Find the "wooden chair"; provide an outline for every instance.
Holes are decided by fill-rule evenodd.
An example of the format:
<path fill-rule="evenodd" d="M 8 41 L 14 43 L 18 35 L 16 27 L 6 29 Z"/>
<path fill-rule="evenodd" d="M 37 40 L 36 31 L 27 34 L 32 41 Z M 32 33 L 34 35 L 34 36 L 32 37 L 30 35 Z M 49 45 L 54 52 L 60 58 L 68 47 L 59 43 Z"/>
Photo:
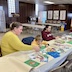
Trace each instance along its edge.
<path fill-rule="evenodd" d="M 47 72 L 66 72 L 64 66 L 65 68 L 66 64 L 68 64 L 69 61 L 67 61 L 60 66 L 49 71 Z"/>

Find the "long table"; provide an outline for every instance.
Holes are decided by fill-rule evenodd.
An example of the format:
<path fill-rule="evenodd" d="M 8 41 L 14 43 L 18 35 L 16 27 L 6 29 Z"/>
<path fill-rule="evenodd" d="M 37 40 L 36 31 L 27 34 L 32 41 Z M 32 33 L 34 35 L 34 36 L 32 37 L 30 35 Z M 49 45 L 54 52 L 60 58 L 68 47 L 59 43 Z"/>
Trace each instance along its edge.
<path fill-rule="evenodd" d="M 38 26 L 38 24 L 41 25 L 47 25 L 59 27 L 61 26 L 61 24 L 57 24 L 51 23 L 37 23 Z"/>
<path fill-rule="evenodd" d="M 59 27 L 62 25 L 60 24 L 55 24 L 47 23 L 43 23 L 31 24 L 23 23 L 22 25 L 26 27 L 38 28 L 42 29 L 46 26 L 43 25 L 49 25 Z M 38 24 L 39 24 L 39 25 L 38 26 Z"/>
<path fill-rule="evenodd" d="M 42 26 L 33 24 L 29 24 L 23 23 L 22 25 L 26 27 L 29 27 L 36 28 L 42 29 L 46 26 Z"/>
<path fill-rule="evenodd" d="M 27 56 L 31 53 L 35 51 L 18 51 L 20 52 L 16 52 L 5 56 L 0 58 L 0 72 L 29 72 L 30 69 L 31 71 L 32 67 L 29 66 L 24 63 L 25 61 L 29 59 L 29 56 Z M 64 62 L 69 54 L 72 52 L 72 49 L 67 50 L 69 51 L 63 53 L 60 57 L 56 58 L 53 58 L 53 57 L 49 55 L 49 57 L 48 62 L 40 62 L 40 61 L 36 59 L 35 61 L 39 62 L 41 64 L 39 66 L 34 69 L 38 71 L 36 72 L 48 72 L 49 70 L 58 66 Z M 51 44 L 50 45 L 56 41 L 53 40 L 47 43 Z"/>
<path fill-rule="evenodd" d="M 41 26 L 49 25 L 53 27 L 52 30 L 54 32 L 58 31 L 60 29 L 61 25 L 62 24 L 58 24 L 50 23 L 37 23 L 37 25 L 43 25 Z"/>

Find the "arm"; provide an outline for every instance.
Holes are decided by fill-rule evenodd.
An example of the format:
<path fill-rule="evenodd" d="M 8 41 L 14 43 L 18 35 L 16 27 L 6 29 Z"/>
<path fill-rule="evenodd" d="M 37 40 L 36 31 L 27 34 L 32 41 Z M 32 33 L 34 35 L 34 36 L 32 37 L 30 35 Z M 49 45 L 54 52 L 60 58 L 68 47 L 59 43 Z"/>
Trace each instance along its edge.
<path fill-rule="evenodd" d="M 44 32 L 42 34 L 44 40 L 48 41 L 56 38 L 52 37 L 54 36 L 52 35 L 48 37 L 47 35 L 49 34 Z"/>
<path fill-rule="evenodd" d="M 32 47 L 32 46 L 24 44 L 23 44 L 17 36 L 11 36 L 9 40 L 9 44 L 13 49 L 18 50 L 24 50 L 25 51 L 34 49 Z"/>
<path fill-rule="evenodd" d="M 33 46 L 39 46 L 35 40 L 36 39 L 34 39 L 31 44 L 31 46 L 35 47 Z"/>

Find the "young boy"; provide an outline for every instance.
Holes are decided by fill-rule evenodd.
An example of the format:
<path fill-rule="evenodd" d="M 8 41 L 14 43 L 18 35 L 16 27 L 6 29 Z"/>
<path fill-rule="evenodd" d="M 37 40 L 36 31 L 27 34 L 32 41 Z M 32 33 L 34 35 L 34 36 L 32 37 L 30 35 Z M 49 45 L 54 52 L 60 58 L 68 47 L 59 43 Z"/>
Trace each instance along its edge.
<path fill-rule="evenodd" d="M 41 47 L 42 45 L 46 45 L 44 46 L 48 45 L 48 42 L 46 41 L 42 41 L 42 39 L 40 35 L 37 35 L 31 44 L 33 46 L 37 46 Z"/>
<path fill-rule="evenodd" d="M 42 41 L 42 39 L 40 35 L 37 35 L 31 44 L 33 46 L 38 46 L 40 49 L 42 46 L 46 46 L 46 49 L 49 53 L 51 51 L 55 51 L 54 48 L 49 48 L 48 44 L 49 46 L 48 41 Z"/>

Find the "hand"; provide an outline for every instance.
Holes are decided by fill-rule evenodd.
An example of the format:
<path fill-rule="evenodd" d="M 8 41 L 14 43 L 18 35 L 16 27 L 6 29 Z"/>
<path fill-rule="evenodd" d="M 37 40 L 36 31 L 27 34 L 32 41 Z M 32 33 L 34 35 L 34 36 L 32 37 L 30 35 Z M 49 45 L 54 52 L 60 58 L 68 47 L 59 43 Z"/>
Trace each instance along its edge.
<path fill-rule="evenodd" d="M 56 38 L 57 39 L 61 37 L 58 36 L 54 38 Z"/>
<path fill-rule="evenodd" d="M 45 45 L 47 47 L 50 45 L 47 45 L 49 44 Z"/>
<path fill-rule="evenodd" d="M 40 44 L 39 46 L 41 49 L 42 45 L 42 44 Z"/>
<path fill-rule="evenodd" d="M 56 50 L 53 48 L 49 51 L 54 52 Z"/>
<path fill-rule="evenodd" d="M 37 53 L 38 52 L 40 51 L 40 48 L 37 46 L 35 46 L 34 49 Z"/>

